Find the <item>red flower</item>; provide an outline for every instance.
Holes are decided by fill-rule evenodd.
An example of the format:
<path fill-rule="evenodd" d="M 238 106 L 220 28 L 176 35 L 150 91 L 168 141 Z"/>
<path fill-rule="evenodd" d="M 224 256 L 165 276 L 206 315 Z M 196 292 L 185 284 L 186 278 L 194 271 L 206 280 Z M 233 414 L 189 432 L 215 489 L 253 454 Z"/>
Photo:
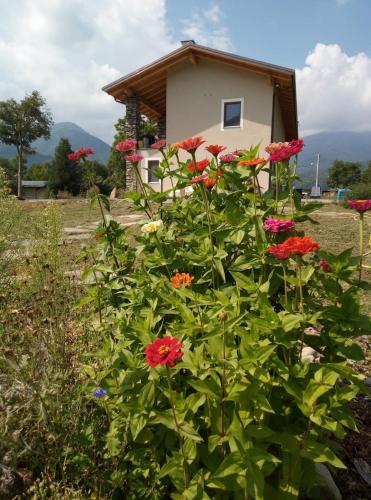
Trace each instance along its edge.
<path fill-rule="evenodd" d="M 326 260 L 322 259 L 321 259 L 319 263 L 320 267 L 327 273 L 331 273 L 333 271 L 331 267 Z"/>
<path fill-rule="evenodd" d="M 208 178 L 208 174 L 206 172 L 205 174 L 198 176 L 192 178 L 191 181 L 193 183 L 198 183 L 202 182 L 206 179 Z"/>
<path fill-rule="evenodd" d="M 194 153 L 197 149 L 197 148 L 201 146 L 205 141 L 202 137 L 198 136 L 197 137 L 189 138 L 182 141 L 178 143 L 179 148 L 184 150 L 190 153 Z"/>
<path fill-rule="evenodd" d="M 216 157 L 223 151 L 227 149 L 225 146 L 215 145 L 210 145 L 205 148 L 208 152 Z"/>
<path fill-rule="evenodd" d="M 166 336 L 161 339 L 156 339 L 153 343 L 148 345 L 145 351 L 147 364 L 154 369 L 158 364 L 163 365 L 167 365 L 173 367 L 177 361 L 182 357 L 184 353 L 180 351 L 183 346 L 184 345 L 178 341 L 180 340 L 170 336 Z"/>
<path fill-rule="evenodd" d="M 78 164 L 82 158 L 83 160 L 89 155 L 90 155 L 94 154 L 94 150 L 91 148 L 83 149 L 85 148 L 80 148 L 80 149 L 68 155 L 68 159 L 77 162 Z"/>
<path fill-rule="evenodd" d="M 211 189 L 215 186 L 217 182 L 215 178 L 207 177 L 203 182 L 204 186 L 207 188 Z"/>
<path fill-rule="evenodd" d="M 160 139 L 160 140 L 152 144 L 151 147 L 153 149 L 161 150 L 165 148 L 166 144 L 166 140 L 164 139 Z"/>
<path fill-rule="evenodd" d="M 228 154 L 221 155 L 219 159 L 222 163 L 230 163 L 238 159 L 238 157 L 233 153 L 226 153 Z"/>
<path fill-rule="evenodd" d="M 207 159 L 203 159 L 205 160 L 197 161 L 196 164 L 196 168 L 198 172 L 202 173 L 209 165 L 209 160 Z M 187 164 L 188 171 L 189 169 L 191 172 L 195 172 L 195 167 L 194 162 L 191 162 Z"/>
<path fill-rule="evenodd" d="M 127 155 L 125 156 L 125 160 L 130 162 L 134 164 L 137 164 L 145 157 L 141 154 L 134 154 L 132 155 Z"/>
<path fill-rule="evenodd" d="M 216 174 L 219 178 L 220 177 L 223 176 L 223 172 L 221 168 L 218 168 Z"/>
<path fill-rule="evenodd" d="M 175 275 L 170 278 L 171 283 L 174 288 L 178 288 L 190 286 L 191 285 L 193 280 L 195 278 L 188 273 L 176 273 Z"/>
<path fill-rule="evenodd" d="M 304 145 L 304 141 L 301 139 L 296 139 L 298 140 L 293 140 L 287 144 L 288 143 L 274 143 L 266 147 L 267 152 L 273 151 L 270 154 L 269 161 L 276 162 L 287 160 L 292 156 L 299 153 L 303 149 Z"/>
<path fill-rule="evenodd" d="M 122 153 L 136 150 L 137 141 L 135 140 L 128 139 L 118 143 L 115 147 L 116 150 Z"/>
<path fill-rule="evenodd" d="M 313 252 L 319 249 L 319 245 L 311 238 L 307 236 L 301 237 L 294 236 L 287 239 L 282 243 L 269 247 L 268 250 L 269 253 L 280 259 L 285 259 L 289 257 L 294 255 L 298 255 L 302 256 L 308 253 Z"/>
<path fill-rule="evenodd" d="M 246 160 L 242 160 L 238 162 L 238 165 L 241 166 L 250 166 L 265 165 L 267 162 L 267 160 L 263 158 L 253 158 L 255 159 Z"/>
<path fill-rule="evenodd" d="M 371 199 L 367 199 L 369 200 L 348 200 L 347 202 L 349 207 L 350 207 L 356 210 L 360 213 L 362 213 L 366 211 L 371 210 Z"/>

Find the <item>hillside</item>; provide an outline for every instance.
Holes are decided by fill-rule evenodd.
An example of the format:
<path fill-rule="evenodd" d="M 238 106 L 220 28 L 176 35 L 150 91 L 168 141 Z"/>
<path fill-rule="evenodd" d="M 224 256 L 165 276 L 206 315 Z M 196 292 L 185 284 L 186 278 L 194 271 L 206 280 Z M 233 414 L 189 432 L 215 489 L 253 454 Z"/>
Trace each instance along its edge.
<path fill-rule="evenodd" d="M 310 186 L 314 184 L 315 180 L 315 166 L 317 159 L 317 154 L 320 153 L 320 184 L 323 188 L 326 184 L 327 172 L 333 161 L 337 159 L 342 160 L 360 162 L 364 165 L 371 159 L 371 132 L 348 132 L 324 132 L 304 137 L 305 147 L 300 156 L 298 173 L 302 179 L 303 186 Z"/>
<path fill-rule="evenodd" d="M 28 165 L 52 159 L 54 156 L 55 149 L 61 138 L 68 138 L 73 150 L 83 147 L 92 147 L 96 154 L 90 158 L 95 159 L 103 163 L 107 162 L 110 150 L 110 146 L 100 139 L 88 133 L 76 124 L 69 122 L 58 123 L 53 126 L 50 139 L 46 141 L 41 138 L 33 143 L 33 147 L 36 149 L 37 153 L 28 157 Z M 14 147 L 5 145 L 0 142 L 0 157 L 11 158 L 16 155 L 16 151 Z"/>

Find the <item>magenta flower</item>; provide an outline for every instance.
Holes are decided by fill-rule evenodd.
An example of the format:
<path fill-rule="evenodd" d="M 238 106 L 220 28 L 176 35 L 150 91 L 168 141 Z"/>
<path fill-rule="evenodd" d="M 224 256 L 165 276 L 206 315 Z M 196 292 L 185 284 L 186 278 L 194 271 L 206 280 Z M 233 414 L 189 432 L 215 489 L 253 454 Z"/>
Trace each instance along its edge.
<path fill-rule="evenodd" d="M 151 148 L 154 149 L 161 150 L 165 148 L 166 144 L 166 140 L 165 139 L 161 139 L 151 145 Z"/>
<path fill-rule="evenodd" d="M 327 273 L 331 273 L 333 271 L 331 267 L 326 260 L 322 259 L 321 259 L 319 263 L 320 267 Z"/>
<path fill-rule="evenodd" d="M 235 154 L 231 153 L 227 153 L 225 154 L 220 156 L 219 159 L 222 163 L 230 163 L 236 160 L 237 158 L 237 156 Z"/>
<path fill-rule="evenodd" d="M 198 176 L 192 178 L 191 181 L 193 183 L 198 183 L 202 182 L 206 179 L 208 178 L 208 174 L 206 172 L 205 174 Z"/>
<path fill-rule="evenodd" d="M 365 211 L 371 210 L 371 199 L 367 199 L 369 200 L 349 200 L 347 201 L 349 208 L 350 206 L 353 210 L 354 209 L 360 213 L 367 212 Z"/>
<path fill-rule="evenodd" d="M 138 164 L 142 159 L 143 161 L 144 157 L 142 154 L 133 154 L 131 155 L 127 155 L 125 156 L 125 160 L 130 162 L 133 164 Z"/>
<path fill-rule="evenodd" d="M 85 160 L 87 156 L 95 154 L 93 149 L 91 148 L 83 149 L 85 148 L 80 148 L 80 149 L 68 155 L 68 159 L 77 162 L 75 163 L 80 163 L 80 159 Z"/>
<path fill-rule="evenodd" d="M 265 220 L 263 228 L 267 231 L 273 233 L 281 233 L 286 232 L 293 231 L 295 226 L 293 220 L 285 220 L 277 219 L 270 217 Z"/>
<path fill-rule="evenodd" d="M 292 156 L 297 154 L 303 149 L 304 145 L 304 141 L 301 139 L 296 139 L 291 141 L 287 144 L 288 143 L 276 143 L 276 145 L 280 145 L 280 147 L 275 149 L 272 153 L 272 148 L 275 144 L 267 146 L 266 151 L 270 152 L 270 153 L 269 161 L 276 162 L 284 161 L 285 160 L 289 160 Z"/>
<path fill-rule="evenodd" d="M 127 139 L 129 140 L 125 140 L 118 143 L 115 147 L 116 150 L 122 153 L 136 150 L 137 141 L 135 140 Z"/>

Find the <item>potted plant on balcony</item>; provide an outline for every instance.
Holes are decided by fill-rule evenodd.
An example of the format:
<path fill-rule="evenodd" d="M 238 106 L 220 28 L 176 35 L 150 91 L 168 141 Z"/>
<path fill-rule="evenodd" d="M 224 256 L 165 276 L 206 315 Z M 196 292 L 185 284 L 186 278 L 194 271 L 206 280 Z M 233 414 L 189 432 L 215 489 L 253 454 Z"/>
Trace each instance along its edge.
<path fill-rule="evenodd" d="M 141 126 L 140 132 L 141 132 L 140 136 L 143 141 L 143 147 L 145 148 L 149 148 L 151 144 L 155 142 L 156 140 L 157 127 L 157 123 L 145 117 L 142 117 Z"/>

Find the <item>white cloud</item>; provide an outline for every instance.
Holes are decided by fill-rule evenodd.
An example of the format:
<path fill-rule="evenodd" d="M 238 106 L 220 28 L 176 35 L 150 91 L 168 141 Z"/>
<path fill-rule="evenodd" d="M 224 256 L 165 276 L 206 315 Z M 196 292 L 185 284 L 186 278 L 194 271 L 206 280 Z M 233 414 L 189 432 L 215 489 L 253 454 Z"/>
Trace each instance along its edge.
<path fill-rule="evenodd" d="M 371 130 L 371 58 L 363 52 L 350 56 L 344 53 L 339 45 L 335 44 L 326 45 L 318 43 L 308 56 L 304 67 L 296 71 L 300 128 L 303 135 L 326 130 L 343 130 L 362 131 Z"/>
<path fill-rule="evenodd" d="M 178 44 L 174 44 L 168 34 L 165 21 L 165 0 L 149 0 L 138 2 L 130 0 L 19 0 L 15 2 L 5 2 L 0 0 L 2 16 L 0 28 L 0 100 L 12 97 L 18 99 L 37 88 L 46 99 L 56 121 L 73 121 L 110 143 L 112 137 L 113 125 L 118 117 L 124 115 L 124 107 L 115 102 L 113 98 L 101 91 L 101 87 L 122 75 L 174 49 Z"/>
<path fill-rule="evenodd" d="M 352 0 L 336 0 L 337 5 L 340 7 L 349 3 Z"/>
<path fill-rule="evenodd" d="M 229 51 L 233 51 L 233 44 L 228 30 L 223 23 L 223 13 L 217 4 L 212 4 L 207 10 L 198 9 L 190 16 L 192 17 L 183 20 L 183 27 L 182 34 L 191 39 L 194 39 L 198 44 L 207 46 L 222 50 Z"/>

